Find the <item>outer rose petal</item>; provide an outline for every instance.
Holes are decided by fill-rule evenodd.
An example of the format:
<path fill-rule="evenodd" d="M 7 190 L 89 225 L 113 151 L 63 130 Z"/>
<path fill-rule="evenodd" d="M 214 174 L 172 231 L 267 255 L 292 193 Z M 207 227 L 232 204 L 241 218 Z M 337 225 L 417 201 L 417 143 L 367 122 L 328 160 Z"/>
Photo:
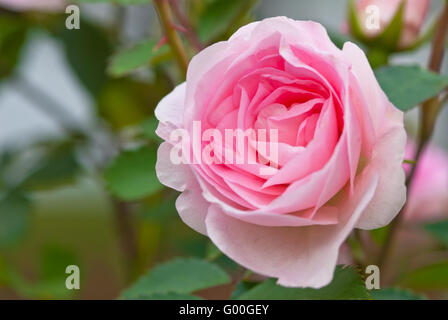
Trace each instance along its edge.
<path fill-rule="evenodd" d="M 375 169 L 379 175 L 379 183 L 374 197 L 355 227 L 363 229 L 373 229 L 385 226 L 396 216 L 406 201 L 405 175 L 402 165 L 404 157 L 404 150 L 406 138 L 406 134 L 403 123 L 403 113 L 393 106 L 382 91 L 364 54 L 356 45 L 348 42 L 344 45 L 343 52 L 352 63 L 352 71 L 356 76 L 361 89 L 366 99 L 367 108 L 373 123 L 374 135 L 376 135 L 376 141 L 372 148 L 373 152 L 371 160 L 366 169 Z"/>
<path fill-rule="evenodd" d="M 356 228 L 365 229 L 369 230 L 379 228 L 389 224 L 393 218 L 397 215 L 404 204 L 406 200 L 405 174 L 402 167 L 404 151 L 403 146 L 406 139 L 406 135 L 403 129 L 396 129 L 382 136 L 374 147 L 372 162 L 364 170 L 375 170 L 379 175 L 378 187 L 372 200 L 367 207 L 356 225 Z"/>
<path fill-rule="evenodd" d="M 183 221 L 194 230 L 205 235 L 207 234 L 205 226 L 205 218 L 209 205 L 204 199 L 197 179 L 189 166 L 185 164 L 174 165 L 170 159 L 170 153 L 173 146 L 170 142 L 164 142 L 159 146 L 156 167 L 156 171 L 159 181 L 166 186 L 179 191 L 184 192 L 176 199 L 176 208 Z M 169 141 L 171 131 L 182 127 L 182 123 L 186 84 L 182 83 L 175 88 L 172 92 L 160 101 L 155 111 L 155 115 L 160 122 L 156 131 L 159 136 L 167 141 Z"/>
<path fill-rule="evenodd" d="M 173 147 L 170 143 L 164 142 L 159 146 L 156 165 L 156 170 L 157 176 L 161 183 L 168 187 L 176 190 L 182 192 L 186 190 L 188 185 L 190 181 L 195 181 L 195 178 L 191 170 L 188 165 L 182 164 L 173 164 L 170 160 L 170 154 Z"/>
<path fill-rule="evenodd" d="M 205 219 L 209 205 L 202 195 L 202 191 L 196 178 L 190 168 L 184 164 L 175 165 L 169 160 L 171 149 L 174 147 L 170 144 L 166 142 L 161 144 L 158 150 L 156 169 L 157 176 L 160 182 L 166 186 L 179 191 L 184 191 L 176 200 L 176 208 L 180 216 L 185 223 L 193 229 L 200 233 L 206 235 Z"/>
<path fill-rule="evenodd" d="M 205 96 L 208 88 L 199 88 L 203 76 L 212 70 L 216 70 L 216 77 L 212 80 L 217 81 L 221 81 L 219 74 L 223 74 L 232 57 L 236 53 L 229 46 L 228 42 L 221 41 L 208 47 L 200 52 L 192 58 L 189 64 L 187 72 L 186 90 L 184 116 L 183 121 L 187 129 L 194 119 L 197 104 L 204 103 L 197 100 L 195 96 L 197 92 L 202 92 Z M 213 84 L 208 83 L 209 87 Z"/>
<path fill-rule="evenodd" d="M 195 177 L 188 166 L 183 164 L 175 165 L 170 159 L 170 154 L 172 147 L 172 143 L 170 137 L 171 132 L 176 129 L 182 128 L 182 118 L 185 96 L 185 82 L 179 85 L 169 94 L 160 101 L 155 110 L 156 117 L 159 121 L 159 125 L 156 132 L 159 136 L 166 141 L 159 146 L 156 167 L 157 175 L 162 184 L 163 184 L 178 191 L 184 191 L 190 181 L 195 181 Z"/>
<path fill-rule="evenodd" d="M 159 121 L 159 125 L 156 131 L 158 136 L 166 141 L 170 141 L 170 135 L 171 131 L 178 128 L 182 128 L 183 122 L 183 118 L 185 95 L 186 83 L 184 82 L 176 87 L 173 91 L 166 96 L 160 101 L 155 110 L 155 116 Z"/>
<path fill-rule="evenodd" d="M 206 218 L 207 214 L 210 204 L 203 198 L 199 184 L 197 183 L 190 185 L 188 189 L 179 196 L 176 201 L 176 208 L 183 222 L 193 229 L 202 234 L 207 236 L 207 231 L 205 223 Z"/>
<path fill-rule="evenodd" d="M 278 278 L 278 284 L 289 287 L 308 287 L 319 288 L 328 284 L 332 279 L 338 256 L 339 248 L 350 232 L 363 211 L 372 199 L 378 183 L 378 178 L 375 172 L 371 171 L 359 175 L 355 188 L 356 193 L 345 200 L 341 207 L 343 215 L 339 224 L 330 226 L 317 226 L 297 228 L 289 227 L 264 227 L 244 222 L 226 215 L 216 204 L 210 207 L 206 220 L 208 235 L 221 251 L 242 265 L 260 274 Z"/>

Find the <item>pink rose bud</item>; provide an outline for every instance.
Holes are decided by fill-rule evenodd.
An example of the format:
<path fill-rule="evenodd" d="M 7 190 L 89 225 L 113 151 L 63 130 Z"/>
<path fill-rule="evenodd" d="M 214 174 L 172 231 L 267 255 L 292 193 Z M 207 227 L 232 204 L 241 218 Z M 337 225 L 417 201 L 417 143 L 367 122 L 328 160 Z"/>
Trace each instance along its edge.
<path fill-rule="evenodd" d="M 358 14 L 358 19 L 361 27 L 365 35 L 372 37 L 378 36 L 389 25 L 396 13 L 401 3 L 404 1 L 403 28 L 400 39 L 399 44 L 400 47 L 407 47 L 413 44 L 418 38 L 430 5 L 430 0 L 360 0 L 356 2 L 356 10 Z M 376 19 L 379 23 L 375 23 Z"/>
<path fill-rule="evenodd" d="M 405 213 L 405 217 L 411 221 L 427 221 L 436 220 L 444 218 L 448 218 L 448 153 L 444 150 L 435 146 L 428 146 L 420 158 L 417 170 L 414 177 Z M 406 147 L 406 158 L 411 159 L 414 157 L 415 147 L 414 143 L 408 143 Z M 410 173 L 411 164 L 405 164 L 406 173 Z"/>
<path fill-rule="evenodd" d="M 222 252 L 243 266 L 261 275 L 278 278 L 280 286 L 321 288 L 332 280 L 341 245 L 354 228 L 373 229 L 388 225 L 405 203 L 405 174 L 402 166 L 406 139 L 403 123 L 403 113 L 392 105 L 380 87 L 363 51 L 353 43 L 346 42 L 341 51 L 332 43 L 323 25 L 310 21 L 297 21 L 281 16 L 252 23 L 240 28 L 229 40 L 216 43 L 196 55 L 189 64 L 186 82 L 179 85 L 159 103 L 155 111 L 159 126 L 156 132 L 164 141 L 159 148 L 156 169 L 159 180 L 165 185 L 182 192 L 176 202 L 176 207 L 183 221 L 197 231 L 209 237 Z"/>
<path fill-rule="evenodd" d="M 65 0 L 0 0 L 0 6 L 11 10 L 18 11 L 62 11 L 65 5 Z"/>

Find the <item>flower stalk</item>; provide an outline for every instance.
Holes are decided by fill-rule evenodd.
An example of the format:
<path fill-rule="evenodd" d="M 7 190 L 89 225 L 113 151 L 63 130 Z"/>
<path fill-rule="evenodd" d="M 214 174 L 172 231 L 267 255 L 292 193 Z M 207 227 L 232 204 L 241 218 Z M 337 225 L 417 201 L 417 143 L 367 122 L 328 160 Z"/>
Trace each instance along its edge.
<path fill-rule="evenodd" d="M 170 46 L 172 50 L 176 60 L 179 68 L 183 76 L 185 76 L 187 71 L 188 65 L 188 58 L 181 39 L 177 33 L 174 27 L 173 17 L 170 6 L 168 0 L 154 0 L 153 2 L 158 13 L 161 25 L 166 37 L 167 41 Z"/>
<path fill-rule="evenodd" d="M 189 20 L 182 11 L 180 7 L 179 6 L 178 0 L 170 0 L 171 7 L 174 15 L 176 18 L 180 23 L 186 30 L 185 35 L 188 40 L 195 50 L 199 52 L 203 49 L 204 49 L 204 45 L 201 42 L 194 28 Z"/>
<path fill-rule="evenodd" d="M 411 169 L 410 173 L 407 178 L 406 183 L 408 188 L 407 191 L 409 197 L 411 187 L 414 176 L 419 164 L 419 159 L 432 136 L 435 126 L 438 114 L 444 101 L 438 95 L 424 102 L 421 107 L 420 112 L 419 138 L 416 153 L 414 158 L 415 162 Z M 445 1 L 444 7 L 441 15 L 438 21 L 432 41 L 432 45 L 428 68 L 432 71 L 439 73 L 442 63 L 445 51 L 445 43 L 448 32 L 448 1 Z M 403 218 L 403 212 L 406 208 L 406 203 L 392 223 L 384 245 L 379 255 L 378 266 L 381 268 L 385 266 L 395 239 L 396 231 L 398 230 Z"/>

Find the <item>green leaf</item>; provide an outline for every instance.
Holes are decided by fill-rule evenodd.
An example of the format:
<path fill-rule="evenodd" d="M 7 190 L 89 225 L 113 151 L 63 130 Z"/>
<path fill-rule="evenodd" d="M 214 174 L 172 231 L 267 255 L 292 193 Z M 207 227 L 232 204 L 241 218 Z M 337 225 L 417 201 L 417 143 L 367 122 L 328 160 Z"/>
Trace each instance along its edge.
<path fill-rule="evenodd" d="M 0 196 L 0 247 L 7 247 L 16 244 L 26 233 L 29 228 L 30 222 L 30 218 L 31 204 L 29 199 L 23 194 L 18 191 L 13 191 Z"/>
<path fill-rule="evenodd" d="M 108 73 L 113 76 L 118 77 L 128 74 L 136 69 L 155 62 L 157 60 L 159 60 L 170 53 L 169 47 L 166 45 L 156 49 L 157 41 L 149 40 L 137 44 L 132 47 L 115 54 L 111 59 L 108 69 Z"/>
<path fill-rule="evenodd" d="M 12 17 L 6 16 L 0 16 L 0 79 L 7 77 L 13 72 L 20 58 L 21 51 L 25 42 L 28 28 L 24 21 L 17 17 Z"/>
<path fill-rule="evenodd" d="M 390 101 L 398 108 L 403 111 L 406 111 L 412 108 L 443 91 L 448 84 L 448 77 L 443 75 L 436 74 L 432 72 L 425 70 L 418 66 L 388 66 L 376 70 L 375 74 L 380 85 L 389 98 Z"/>
<path fill-rule="evenodd" d="M 207 4 L 199 18 L 198 27 L 198 34 L 201 41 L 206 42 L 212 41 L 226 32 L 229 27 L 234 29 L 238 27 L 237 25 L 239 18 L 244 18 L 239 16 L 245 16 L 256 1 L 250 0 L 243 1 L 239 0 L 214 0 Z"/>
<path fill-rule="evenodd" d="M 288 288 L 277 285 L 275 279 L 269 279 L 255 287 L 249 291 L 241 295 L 238 299 L 243 300 L 330 300 L 363 299 L 368 299 L 369 296 L 361 277 L 353 268 L 337 266 L 333 280 L 329 285 L 320 289 L 304 288 Z"/>
<path fill-rule="evenodd" d="M 98 94 L 102 88 L 107 78 L 106 77 L 107 60 L 111 53 L 111 47 L 104 31 L 99 27 L 85 20 L 81 20 L 81 29 L 77 30 L 69 30 L 64 28 L 59 37 L 63 44 L 68 61 L 78 78 L 88 91 L 94 96 Z"/>
<path fill-rule="evenodd" d="M 105 178 L 108 188 L 111 193 L 124 200 L 136 200 L 155 193 L 163 188 L 156 177 L 155 170 L 155 166 L 157 158 L 157 149 L 154 145 L 147 147 L 142 147 L 136 150 L 129 151 L 125 151 L 119 155 L 105 173 Z"/>
<path fill-rule="evenodd" d="M 123 292 L 121 299 L 135 299 L 141 296 L 150 296 L 154 294 L 165 294 L 169 293 L 182 294 L 188 294 L 195 291 L 229 283 L 230 278 L 221 268 L 214 264 L 201 260 L 200 259 L 176 259 L 170 262 L 165 263 L 158 266 L 152 270 L 146 275 L 142 277 L 130 288 Z"/>
<path fill-rule="evenodd" d="M 399 288 L 383 288 L 385 289 L 373 290 L 369 291 L 371 298 L 375 300 L 423 300 L 426 298 L 425 297 L 414 293 L 408 290 L 406 290 Z"/>
<path fill-rule="evenodd" d="M 137 300 L 203 300 L 202 298 L 192 295 L 187 294 L 169 293 L 165 293 L 159 294 L 161 293 L 154 293 L 156 294 L 148 295 L 140 295 L 134 299 Z"/>
<path fill-rule="evenodd" d="M 442 290 L 448 288 L 448 261 L 443 261 L 438 263 L 420 268 L 411 272 L 403 277 L 399 283 L 401 286 L 421 291 L 428 290 Z"/>
<path fill-rule="evenodd" d="M 425 225 L 425 229 L 440 241 L 446 245 L 448 245 L 448 220 L 444 220 L 446 221 L 441 221 Z"/>
<path fill-rule="evenodd" d="M 104 87 L 97 100 L 97 105 L 98 111 L 101 117 L 108 121 L 109 125 L 115 129 L 119 129 L 133 125 L 139 124 L 150 115 L 153 115 L 153 108 L 162 97 L 166 91 L 163 87 L 162 83 L 158 82 L 153 85 L 127 78 L 122 78 L 118 79 L 113 79 L 107 82 Z"/>
<path fill-rule="evenodd" d="M 139 125 L 147 118 L 154 115 L 154 109 L 163 97 L 167 95 L 172 89 L 172 85 L 170 81 L 157 66 L 154 70 L 154 81 L 150 83 L 129 78 L 130 77 L 123 78 L 109 79 L 106 83 L 97 100 L 97 106 L 99 115 L 108 122 L 111 127 L 119 130 L 125 127 Z"/>
<path fill-rule="evenodd" d="M 173 222 L 173 218 L 177 216 L 177 212 L 175 207 L 175 203 L 178 193 L 174 192 L 169 192 L 168 194 L 162 193 L 156 196 L 152 197 L 150 203 L 146 203 L 142 208 L 140 217 L 143 221 L 159 223 L 165 224 L 168 223 Z"/>

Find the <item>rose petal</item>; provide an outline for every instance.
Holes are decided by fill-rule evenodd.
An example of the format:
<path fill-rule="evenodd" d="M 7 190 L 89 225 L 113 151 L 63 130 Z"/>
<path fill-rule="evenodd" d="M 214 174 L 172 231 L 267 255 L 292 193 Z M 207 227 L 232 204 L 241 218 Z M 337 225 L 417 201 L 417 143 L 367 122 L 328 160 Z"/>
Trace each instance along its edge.
<path fill-rule="evenodd" d="M 308 287 L 319 288 L 325 286 L 331 281 L 337 260 L 339 248 L 372 198 L 376 188 L 378 179 L 375 173 L 369 172 L 369 176 L 364 174 L 359 177 L 356 184 L 356 193 L 347 199 L 341 207 L 342 218 L 337 225 L 304 227 L 299 229 L 288 227 L 267 227 L 251 224 L 228 216 L 216 204 L 210 207 L 206 220 L 207 231 L 210 238 L 220 250 L 237 262 L 255 272 L 271 277 L 277 278 L 280 285 L 291 287 Z"/>
<path fill-rule="evenodd" d="M 183 124 L 183 117 L 185 96 L 186 84 L 185 82 L 175 87 L 173 91 L 162 99 L 157 106 L 154 112 L 156 117 L 159 121 L 159 125 L 156 131 L 156 133 L 158 136 L 166 141 L 170 141 L 170 135 L 171 131 L 178 128 L 182 128 Z"/>
<path fill-rule="evenodd" d="M 383 227 L 388 224 L 399 212 L 406 200 L 405 172 L 402 166 L 404 155 L 404 147 L 406 139 L 406 134 L 403 128 L 398 128 L 383 135 L 374 147 L 371 161 L 365 170 L 372 170 L 378 172 L 379 178 L 378 187 L 370 204 L 369 204 L 355 227 L 369 230 Z"/>

